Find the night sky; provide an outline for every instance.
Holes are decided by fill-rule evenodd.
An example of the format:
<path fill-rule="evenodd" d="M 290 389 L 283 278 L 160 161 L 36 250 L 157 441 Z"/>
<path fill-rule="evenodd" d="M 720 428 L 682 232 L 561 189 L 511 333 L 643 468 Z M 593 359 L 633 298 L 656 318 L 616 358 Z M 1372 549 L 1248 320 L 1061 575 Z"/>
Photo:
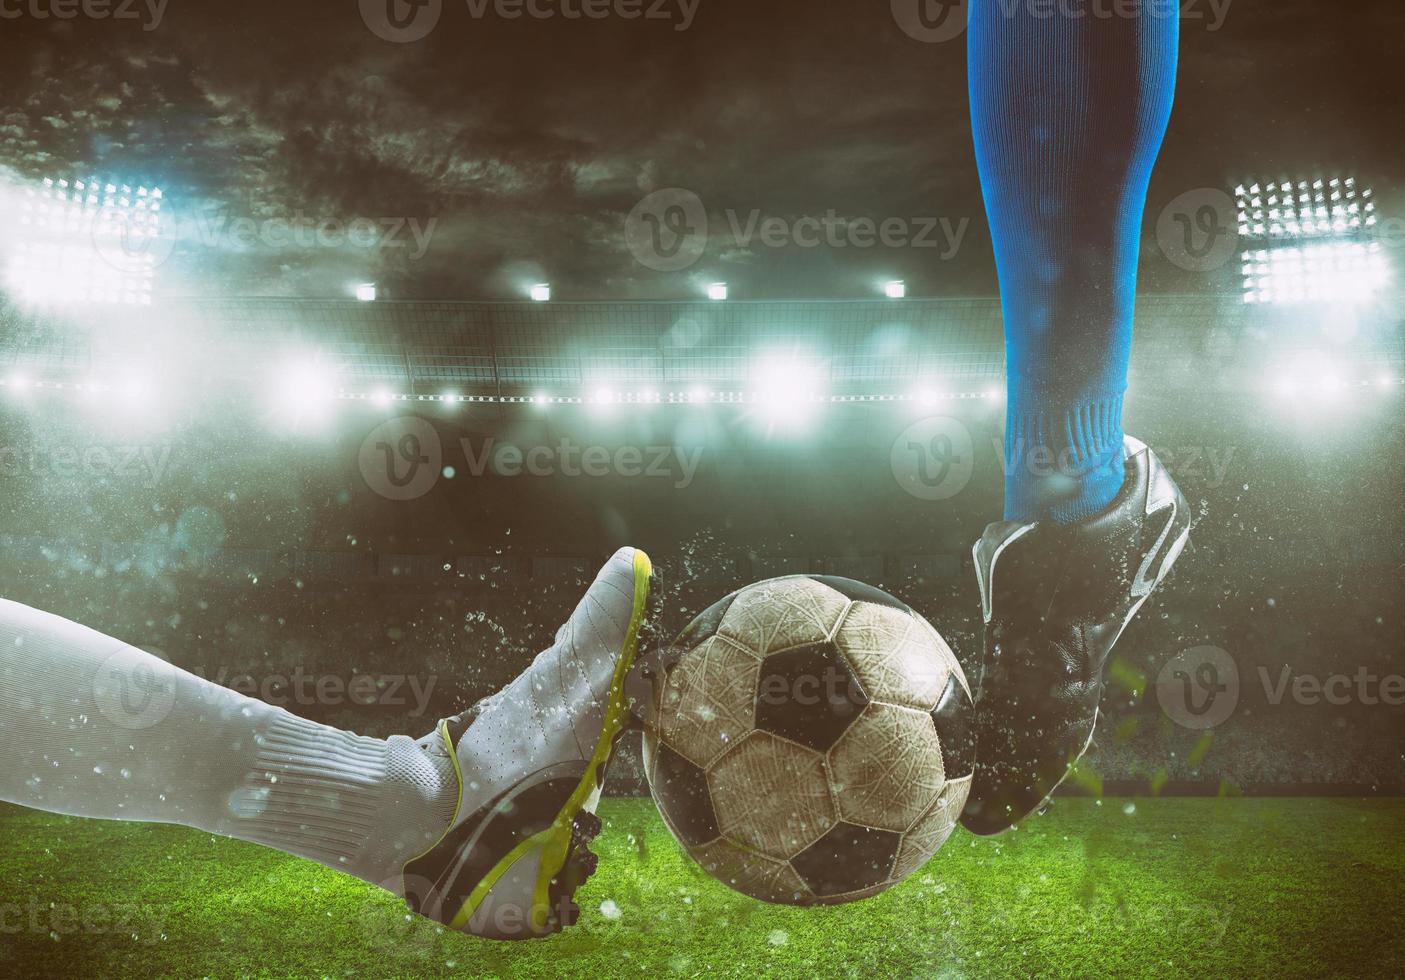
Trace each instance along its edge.
<path fill-rule="evenodd" d="M 605 11 L 638 10 L 651 16 L 572 19 L 582 0 L 537 0 L 554 17 L 511 17 L 483 0 L 444 0 L 434 30 L 412 44 L 386 41 L 367 24 L 385 16 L 384 0 L 312 2 L 111 1 L 123 18 L 88 19 L 77 0 L 0 0 L 0 179 L 14 187 L 48 176 L 96 176 L 161 184 L 178 213 L 181 241 L 161 277 L 162 289 L 195 294 L 339 296 L 355 281 L 375 279 L 396 298 L 520 298 L 524 284 L 550 279 L 559 299 L 692 298 L 710 280 L 728 280 L 737 298 L 868 296 L 883 278 L 905 278 L 916 294 L 990 294 L 995 285 L 969 134 L 963 39 L 928 43 L 908 36 L 888 2 L 682 0 L 603 3 Z M 1177 108 L 1151 195 L 1152 213 L 1188 189 L 1233 185 L 1244 176 L 1310 177 L 1350 171 L 1377 188 L 1384 216 L 1404 215 L 1405 141 L 1399 129 L 1405 8 L 1395 0 L 1193 0 L 1184 23 Z M 626 217 L 648 193 L 683 188 L 704 202 L 711 232 L 703 255 L 685 269 L 663 273 L 639 263 L 625 236 Z M 824 216 L 899 220 L 921 246 L 778 247 L 735 239 L 754 218 Z M 1149 289 L 1195 288 L 1158 255 L 1150 234 L 1143 275 Z M 37 16 L 72 2 L 75 19 Z M 312 225 L 340 222 L 310 245 Z M 18 233 L 6 219 L 0 245 Z"/>

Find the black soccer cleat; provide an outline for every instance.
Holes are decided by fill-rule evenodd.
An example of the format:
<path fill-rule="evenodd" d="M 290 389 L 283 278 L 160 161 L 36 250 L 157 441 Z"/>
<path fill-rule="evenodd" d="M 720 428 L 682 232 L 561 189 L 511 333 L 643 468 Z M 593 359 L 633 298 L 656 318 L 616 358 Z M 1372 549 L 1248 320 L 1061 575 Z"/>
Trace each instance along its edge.
<path fill-rule="evenodd" d="M 1147 446 L 1129 436 L 1125 441 L 1125 483 L 1113 503 L 1098 515 L 1074 524 L 1000 522 L 989 525 L 973 550 L 985 622 L 985 658 L 976 691 L 977 763 L 972 787 L 961 821 L 971 832 L 987 835 L 1003 832 L 1043 805 L 1092 742 L 1108 655 L 1129 621 L 1176 561 L 1188 538 L 1191 521 L 1187 503 L 1164 466 Z"/>

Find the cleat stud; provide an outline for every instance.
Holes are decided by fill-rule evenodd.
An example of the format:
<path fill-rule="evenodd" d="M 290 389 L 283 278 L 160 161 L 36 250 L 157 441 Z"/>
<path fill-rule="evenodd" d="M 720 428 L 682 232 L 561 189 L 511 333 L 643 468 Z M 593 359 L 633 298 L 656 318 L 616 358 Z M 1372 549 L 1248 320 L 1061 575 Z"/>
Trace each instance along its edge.
<path fill-rule="evenodd" d="M 585 850 L 580 855 L 578 859 L 580 866 L 586 877 L 593 875 L 598 868 L 599 859 L 597 855 L 591 851 Z"/>
<path fill-rule="evenodd" d="M 598 836 L 603 828 L 602 822 L 598 816 L 587 811 L 582 811 L 577 816 L 574 822 L 574 828 L 580 835 L 583 840 L 588 841 Z"/>

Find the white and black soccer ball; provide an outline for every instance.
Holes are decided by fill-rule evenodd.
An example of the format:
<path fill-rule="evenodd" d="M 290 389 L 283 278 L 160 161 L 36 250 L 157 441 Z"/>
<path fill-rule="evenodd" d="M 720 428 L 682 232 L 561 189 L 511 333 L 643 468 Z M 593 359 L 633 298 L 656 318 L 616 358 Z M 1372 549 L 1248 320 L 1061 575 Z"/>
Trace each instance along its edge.
<path fill-rule="evenodd" d="M 706 871 L 732 888 L 764 901 L 804 905 L 845 902 L 877 894 L 926 863 L 951 833 L 968 797 L 975 754 L 970 691 L 957 660 L 937 631 L 903 603 L 878 589 L 846 579 L 822 576 L 788 576 L 751 585 L 724 598 L 697 617 L 679 637 L 669 657 L 677 659 L 655 686 L 644 737 L 645 767 L 655 801 L 671 832 Z"/>

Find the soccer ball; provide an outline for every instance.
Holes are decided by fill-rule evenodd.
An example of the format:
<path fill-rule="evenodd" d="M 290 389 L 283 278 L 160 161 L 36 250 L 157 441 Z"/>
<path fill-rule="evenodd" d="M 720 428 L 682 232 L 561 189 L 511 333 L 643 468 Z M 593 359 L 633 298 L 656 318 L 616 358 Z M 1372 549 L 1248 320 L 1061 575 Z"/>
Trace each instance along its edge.
<path fill-rule="evenodd" d="M 803 905 L 845 902 L 878 894 L 924 864 L 951 834 L 969 792 L 974 759 L 971 697 L 964 676 L 948 645 L 922 617 L 885 592 L 850 580 L 824 576 L 788 576 L 747 586 L 714 604 L 685 628 L 666 658 L 671 664 L 655 681 L 644 734 L 644 765 L 655 801 L 671 833 L 709 874 L 736 890 L 764 901 Z"/>

